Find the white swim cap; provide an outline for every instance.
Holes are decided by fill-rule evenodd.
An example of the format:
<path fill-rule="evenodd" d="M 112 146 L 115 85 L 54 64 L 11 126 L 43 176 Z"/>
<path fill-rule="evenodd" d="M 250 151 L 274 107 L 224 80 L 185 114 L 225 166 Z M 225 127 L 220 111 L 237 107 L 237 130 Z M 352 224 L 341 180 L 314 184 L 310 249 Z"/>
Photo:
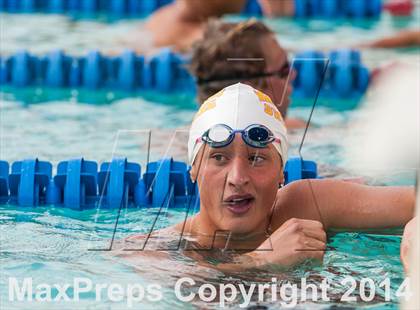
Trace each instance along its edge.
<path fill-rule="evenodd" d="M 287 160 L 287 150 L 288 146 L 287 135 L 287 130 L 281 114 L 268 96 L 260 91 L 250 86 L 241 83 L 237 83 L 223 89 L 209 98 L 204 102 L 195 116 L 192 123 L 189 134 L 188 149 L 188 155 L 189 163 L 192 165 L 197 154 L 203 143 L 200 138 L 209 129 L 215 125 L 220 124 L 227 125 L 235 130 L 241 130 L 250 125 L 259 124 L 268 128 L 280 142 L 273 142 L 273 145 L 281 157 L 284 165 Z"/>

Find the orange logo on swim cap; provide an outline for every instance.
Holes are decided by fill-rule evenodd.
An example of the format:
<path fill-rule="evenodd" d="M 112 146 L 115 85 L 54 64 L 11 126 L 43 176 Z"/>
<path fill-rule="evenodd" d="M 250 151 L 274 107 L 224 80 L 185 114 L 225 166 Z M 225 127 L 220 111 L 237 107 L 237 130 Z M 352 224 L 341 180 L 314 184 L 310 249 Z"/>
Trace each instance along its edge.
<path fill-rule="evenodd" d="M 216 100 L 217 98 L 223 95 L 224 89 L 221 90 L 215 94 L 209 97 L 204 103 L 205 105 L 208 102 Z"/>
<path fill-rule="evenodd" d="M 264 93 L 258 90 L 254 89 L 254 91 L 261 102 L 268 102 L 273 104 L 273 103 L 270 97 Z"/>
<path fill-rule="evenodd" d="M 214 108 L 216 106 L 215 104 L 215 100 L 219 97 L 223 95 L 224 89 L 221 90 L 207 99 L 201 106 L 196 114 L 193 119 L 194 120 L 207 111 Z"/>

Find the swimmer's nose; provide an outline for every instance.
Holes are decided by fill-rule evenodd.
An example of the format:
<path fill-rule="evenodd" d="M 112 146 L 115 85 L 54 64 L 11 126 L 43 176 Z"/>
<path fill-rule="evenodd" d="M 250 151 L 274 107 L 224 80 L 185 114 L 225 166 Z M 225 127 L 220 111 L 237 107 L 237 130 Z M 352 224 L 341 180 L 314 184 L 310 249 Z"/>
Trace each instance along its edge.
<path fill-rule="evenodd" d="M 240 188 L 248 184 L 250 179 L 249 180 L 249 176 L 248 172 L 249 166 L 248 162 L 245 163 L 245 159 L 237 157 L 232 160 L 227 176 L 227 180 L 226 181 L 228 186 L 234 187 L 236 188 Z"/>

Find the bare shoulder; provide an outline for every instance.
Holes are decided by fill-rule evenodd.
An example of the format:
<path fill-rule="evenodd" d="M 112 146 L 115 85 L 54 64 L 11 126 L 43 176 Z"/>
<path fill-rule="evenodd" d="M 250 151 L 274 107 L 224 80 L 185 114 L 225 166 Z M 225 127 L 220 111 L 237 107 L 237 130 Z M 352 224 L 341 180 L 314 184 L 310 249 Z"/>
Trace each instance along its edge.
<path fill-rule="evenodd" d="M 325 228 L 333 227 L 344 228 L 363 228 L 392 227 L 401 225 L 411 218 L 414 207 L 414 188 L 397 186 L 372 186 L 334 179 L 308 179 L 294 182 L 279 190 L 273 221 L 278 226 L 291 218 L 300 218 L 320 221 Z"/>
<path fill-rule="evenodd" d="M 273 217 L 273 223 L 278 227 L 291 218 L 298 218 L 322 221 L 321 206 L 328 197 L 330 195 L 339 187 L 343 186 L 347 182 L 331 179 L 306 179 L 295 181 L 278 190 L 276 201 L 276 205 Z"/>
<path fill-rule="evenodd" d="M 297 202 L 301 202 L 309 198 L 313 195 L 313 190 L 322 191 L 329 190 L 333 189 L 345 181 L 336 180 L 332 179 L 302 179 L 290 183 L 284 187 L 278 190 L 277 201 L 289 204 L 294 204 Z"/>
<path fill-rule="evenodd" d="M 355 187 L 361 187 L 365 186 L 356 182 L 352 182 L 344 180 L 334 179 L 330 179 L 304 179 L 292 182 L 287 185 L 278 192 L 283 191 L 283 195 L 289 199 L 302 197 L 302 195 L 314 195 L 313 190 L 316 190 L 321 193 L 326 192 L 330 192 L 335 189 L 345 187 L 350 188 Z"/>

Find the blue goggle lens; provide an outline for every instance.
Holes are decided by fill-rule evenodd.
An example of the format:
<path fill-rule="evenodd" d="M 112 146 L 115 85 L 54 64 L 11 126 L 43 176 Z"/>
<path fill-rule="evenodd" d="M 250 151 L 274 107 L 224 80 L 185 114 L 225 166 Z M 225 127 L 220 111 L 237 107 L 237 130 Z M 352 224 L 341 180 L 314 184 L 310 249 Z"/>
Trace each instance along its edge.
<path fill-rule="evenodd" d="M 247 133 L 248 138 L 252 141 L 259 142 L 265 142 L 269 140 L 269 133 L 265 128 L 261 127 L 253 127 L 248 130 Z"/>

